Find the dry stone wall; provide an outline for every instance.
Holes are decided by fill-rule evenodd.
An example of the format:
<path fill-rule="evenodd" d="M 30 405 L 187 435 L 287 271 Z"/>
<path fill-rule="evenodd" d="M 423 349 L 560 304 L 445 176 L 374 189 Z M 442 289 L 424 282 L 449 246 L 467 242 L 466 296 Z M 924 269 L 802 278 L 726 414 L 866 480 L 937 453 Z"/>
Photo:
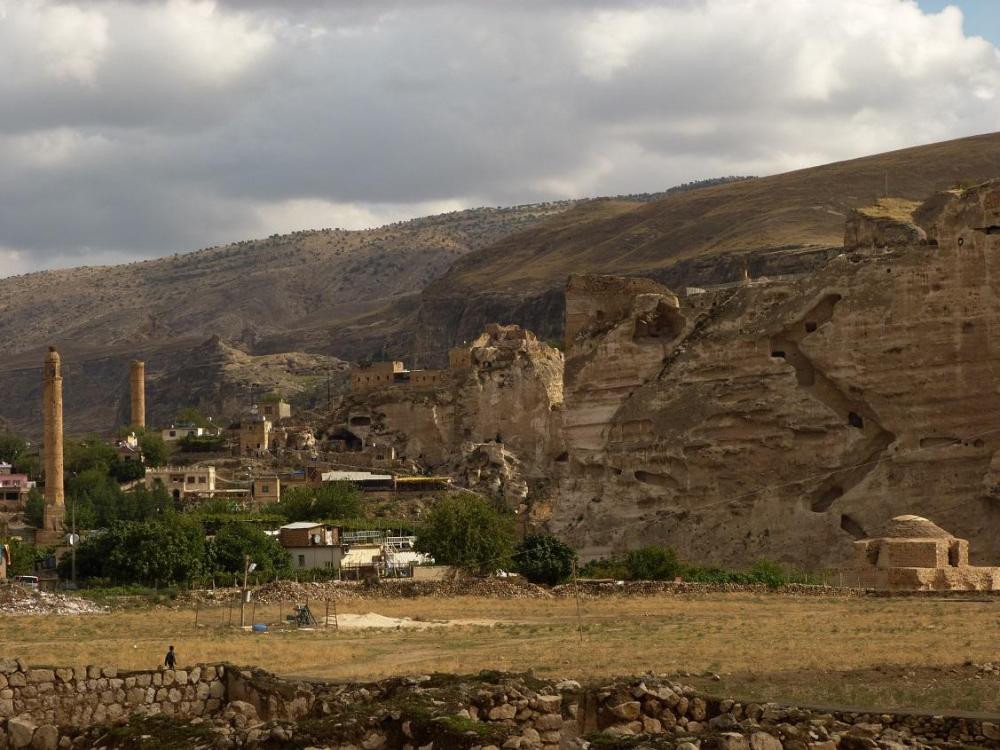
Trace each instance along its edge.
<path fill-rule="evenodd" d="M 218 712 L 227 697 L 225 665 L 199 665 L 186 670 L 165 670 L 122 672 L 110 666 L 64 667 L 33 667 L 20 660 L 0 660 L 0 718 L 22 717 L 41 724 L 76 725 L 117 721 L 136 713 L 182 717 L 206 716 Z"/>
<path fill-rule="evenodd" d="M 530 676 L 486 672 L 470 677 L 443 675 L 396 678 L 376 683 L 342 685 L 283 680 L 261 670 L 202 664 L 189 670 L 162 670 L 124 673 L 109 667 L 79 669 L 33 668 L 20 662 L 2 662 L 5 701 L 0 719 L 0 748 L 33 748 L 37 750 L 123 746 L 108 741 L 111 725 L 130 727 L 135 734 L 191 732 L 190 748 L 361 748 L 368 750 L 443 748 L 543 750 L 649 746 L 684 750 L 865 750 L 968 746 L 1000 748 L 1000 725 L 985 717 L 796 707 L 713 697 L 655 674 L 585 687 L 573 680 L 545 681 Z M 128 738 L 128 729 L 115 730 L 118 738 Z"/>

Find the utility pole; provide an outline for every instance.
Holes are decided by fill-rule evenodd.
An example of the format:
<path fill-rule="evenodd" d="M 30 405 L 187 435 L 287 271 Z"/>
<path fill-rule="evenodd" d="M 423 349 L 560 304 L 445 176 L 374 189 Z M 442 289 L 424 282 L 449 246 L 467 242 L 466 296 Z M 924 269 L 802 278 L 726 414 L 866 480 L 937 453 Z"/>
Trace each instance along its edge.
<path fill-rule="evenodd" d="M 71 579 L 74 591 L 76 588 L 76 549 L 77 541 L 75 521 L 75 513 L 77 502 L 75 493 L 71 510 Z"/>
<path fill-rule="evenodd" d="M 245 604 L 247 599 L 248 587 L 248 574 L 255 565 L 251 566 L 250 557 L 247 553 L 244 557 L 244 569 L 243 584 L 241 592 L 240 613 L 240 626 L 242 629 L 245 625 Z"/>

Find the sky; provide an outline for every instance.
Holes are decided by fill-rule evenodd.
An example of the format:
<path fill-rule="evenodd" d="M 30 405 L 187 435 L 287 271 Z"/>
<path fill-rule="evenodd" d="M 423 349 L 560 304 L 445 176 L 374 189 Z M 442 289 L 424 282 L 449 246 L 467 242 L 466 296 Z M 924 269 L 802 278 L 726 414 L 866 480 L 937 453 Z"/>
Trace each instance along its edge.
<path fill-rule="evenodd" d="M 681 182 L 730 174 L 764 174 L 1000 129 L 1000 1 L 973 0 L 527 0 L 0 0 L 0 278 L 47 268 L 126 262 L 299 229 L 330 227 L 357 228 L 466 207 L 661 190 Z"/>

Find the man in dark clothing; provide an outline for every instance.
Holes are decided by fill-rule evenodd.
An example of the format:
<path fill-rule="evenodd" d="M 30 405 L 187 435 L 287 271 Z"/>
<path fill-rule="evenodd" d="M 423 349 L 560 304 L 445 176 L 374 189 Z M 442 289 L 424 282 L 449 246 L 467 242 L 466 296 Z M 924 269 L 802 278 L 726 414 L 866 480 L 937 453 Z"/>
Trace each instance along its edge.
<path fill-rule="evenodd" d="M 176 654 L 174 650 L 174 646 L 170 644 L 168 651 L 166 655 L 164 664 L 167 668 L 171 670 L 175 668 L 176 660 Z"/>

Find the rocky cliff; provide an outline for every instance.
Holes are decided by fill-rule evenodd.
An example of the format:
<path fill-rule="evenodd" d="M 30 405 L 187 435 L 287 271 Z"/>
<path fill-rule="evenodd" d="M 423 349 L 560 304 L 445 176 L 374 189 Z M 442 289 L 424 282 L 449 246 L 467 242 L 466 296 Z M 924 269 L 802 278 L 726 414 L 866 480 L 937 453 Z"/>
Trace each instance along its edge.
<path fill-rule="evenodd" d="M 992 345 L 1000 314 L 1000 181 L 938 196 L 913 212 L 890 216 L 883 209 L 856 218 L 847 231 L 854 244 L 814 274 L 769 280 L 751 277 L 741 284 L 681 297 L 650 282 L 610 277 L 571 279 L 567 292 L 564 454 L 553 456 L 556 481 L 551 528 L 592 556 L 649 542 L 669 543 L 690 559 L 738 565 L 763 557 L 815 568 L 844 561 L 851 544 L 895 515 L 913 513 L 930 517 L 971 542 L 972 556 L 986 563 L 1000 556 L 1000 395 L 995 385 L 1000 353 Z"/>
<path fill-rule="evenodd" d="M 326 427 L 327 435 L 356 448 L 377 444 L 394 446 L 398 456 L 429 470 L 453 473 L 462 485 L 503 497 L 515 508 L 526 498 L 530 484 L 546 477 L 551 455 L 558 454 L 561 436 L 555 421 L 562 402 L 563 354 L 517 326 L 493 325 L 464 349 L 466 359 L 444 372 L 441 382 L 434 387 L 398 386 L 345 396 Z"/>

